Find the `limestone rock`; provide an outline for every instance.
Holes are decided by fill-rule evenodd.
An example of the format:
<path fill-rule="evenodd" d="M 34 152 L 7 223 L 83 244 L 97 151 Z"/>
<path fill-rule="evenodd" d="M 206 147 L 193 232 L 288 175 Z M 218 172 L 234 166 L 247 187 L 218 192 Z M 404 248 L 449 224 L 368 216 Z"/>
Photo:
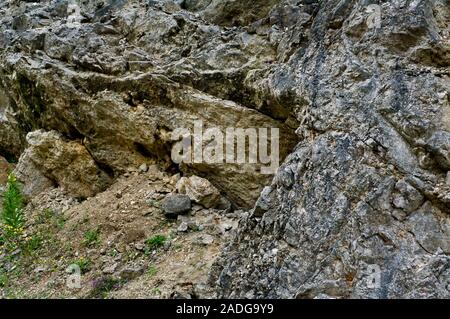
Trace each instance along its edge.
<path fill-rule="evenodd" d="M 252 214 L 242 217 L 234 239 L 212 268 L 210 279 L 219 297 L 232 298 L 389 298 L 449 298 L 450 260 L 447 252 L 449 243 L 448 216 L 450 209 L 446 179 L 448 172 L 449 99 L 447 94 L 450 84 L 448 78 L 442 79 L 439 75 L 449 66 L 450 60 L 443 47 L 449 47 L 448 19 L 450 12 L 447 1 L 395 1 L 377 5 L 369 1 L 300 1 L 319 4 L 309 12 L 312 23 L 309 30 L 298 21 L 280 37 L 279 57 L 289 53 L 290 61 L 278 65 L 269 80 L 282 91 L 291 89 L 297 99 L 303 98 L 297 115 L 302 124 L 296 131 L 304 137 L 279 169 L 271 185 L 262 192 Z M 292 40 L 293 35 L 306 37 L 298 43 Z M 262 21 L 254 32 L 263 32 Z M 429 158 L 426 163 L 419 161 L 421 157 Z M 380 280 L 374 285 L 374 273 Z"/>
<path fill-rule="evenodd" d="M 187 195 L 194 202 L 204 206 L 206 208 L 212 208 L 216 207 L 219 203 L 221 199 L 221 195 L 219 191 L 206 179 L 195 176 L 188 177 L 190 178 L 185 177 L 181 178 L 178 182 L 176 186 L 179 193 Z"/>
<path fill-rule="evenodd" d="M 4 185 L 7 183 L 8 179 L 9 172 L 10 168 L 10 165 L 6 159 L 0 156 L 0 185 Z"/>
<path fill-rule="evenodd" d="M 148 171 L 148 165 L 145 163 L 143 163 L 143 164 L 139 166 L 139 172 L 144 173 Z"/>
<path fill-rule="evenodd" d="M 119 276 L 122 279 L 128 280 L 132 280 L 141 275 L 145 272 L 145 270 L 144 266 L 140 265 L 136 265 L 132 264 L 133 265 L 127 265 L 120 271 Z"/>
<path fill-rule="evenodd" d="M 79 24 L 69 24 L 58 2 L 46 0 L 34 4 L 22 3 L 20 9 L 14 6 L 6 8 L 9 13 L 0 17 L 0 29 L 6 31 L 0 40 L 2 44 L 0 67 L 2 78 L 0 86 L 0 154 L 9 149 L 17 158 L 26 146 L 25 137 L 29 131 L 41 128 L 48 130 L 55 129 L 69 140 L 82 139 L 85 147 L 95 160 L 116 175 L 127 172 L 129 167 L 137 168 L 143 163 L 158 163 L 166 168 L 173 165 L 171 154 L 171 133 L 180 127 L 192 130 L 194 121 L 202 120 L 206 128 L 215 127 L 223 131 L 230 127 L 246 128 L 263 127 L 280 129 L 280 160 L 286 157 L 298 140 L 293 128 L 283 124 L 288 118 L 295 119 L 288 107 L 278 103 L 274 91 L 265 99 L 253 84 L 260 75 L 253 72 L 270 66 L 275 57 L 274 46 L 260 36 L 239 32 L 222 32 L 221 28 L 200 21 L 197 16 L 171 1 L 153 1 L 146 3 L 134 0 L 107 4 L 101 1 L 80 2 L 80 10 L 85 21 Z M 203 163 L 183 163 L 179 168 L 186 174 L 204 176 L 239 206 L 251 208 L 264 184 L 270 183 L 272 175 L 261 174 L 261 164 L 215 164 Z M 230 1 L 230 9 L 215 0 L 208 11 L 213 20 L 223 20 L 228 14 L 220 16 L 221 8 L 231 11 L 238 8 L 237 23 L 252 21 L 268 10 L 273 2 L 259 1 L 249 13 L 239 1 Z M 11 30 L 11 17 L 22 15 L 30 16 L 33 23 L 20 26 L 25 31 Z M 42 26 L 42 16 L 49 17 Z M 175 40 L 167 42 L 167 38 L 173 36 Z"/>
<path fill-rule="evenodd" d="M 118 263 L 111 263 L 113 264 L 109 264 L 105 266 L 102 270 L 103 273 L 106 274 L 113 274 L 117 269 L 119 265 Z"/>
<path fill-rule="evenodd" d="M 31 198 L 46 190 L 51 188 L 55 186 L 53 181 L 44 175 L 42 171 L 36 166 L 32 160 L 32 153 L 30 149 L 26 149 L 21 156 L 17 165 L 14 171 L 14 173 L 23 186 L 22 190 L 25 196 Z"/>
<path fill-rule="evenodd" d="M 185 195 L 181 195 L 178 194 L 174 195 L 170 195 L 165 198 L 162 204 L 162 208 L 167 218 L 177 218 L 178 215 L 182 215 L 188 213 L 191 208 L 191 201 L 189 197 Z"/>
<path fill-rule="evenodd" d="M 19 171 L 33 179 L 45 186 L 46 178 L 80 196 L 91 196 L 105 187 L 111 178 L 138 166 L 157 164 L 169 171 L 206 178 L 236 206 L 246 209 L 230 243 L 211 269 L 210 284 L 220 298 L 449 298 L 450 266 L 448 247 L 450 201 L 448 180 L 450 119 L 449 44 L 450 7 L 447 0 L 352 1 L 348 0 L 223 0 L 79 1 L 80 14 L 70 14 L 62 1 L 44 0 L 40 1 L 3 1 L 0 7 L 0 155 L 19 160 Z M 198 119 L 208 128 L 278 128 L 280 132 L 280 167 L 276 174 L 263 174 L 264 163 L 253 164 L 192 162 L 174 163 L 172 156 L 172 133 L 181 127 L 191 130 Z M 180 202 L 175 201 L 176 212 L 187 212 L 189 195 Z M 36 139 L 27 145 L 25 135 L 37 130 Z M 174 190 L 168 180 L 160 194 Z M 379 275 L 378 285 L 373 285 L 373 274 Z"/>
<path fill-rule="evenodd" d="M 214 237 L 212 235 L 206 234 L 202 234 L 198 236 L 196 240 L 197 244 L 201 245 L 205 245 L 206 246 L 210 245 L 214 243 Z"/>
<path fill-rule="evenodd" d="M 445 169 L 450 170 L 450 132 L 443 131 L 439 131 L 434 134 L 428 142 L 429 147 L 436 157 L 439 165 Z"/>
<path fill-rule="evenodd" d="M 62 187 L 73 196 L 85 198 L 93 196 L 107 187 L 111 180 L 107 173 L 101 170 L 83 145 L 74 141 L 66 141 L 55 131 L 47 132 L 41 130 L 32 132 L 27 135 L 28 148 L 17 168 L 18 176 L 26 176 L 33 184 L 30 188 L 34 193 L 36 189 L 41 189 L 47 186 L 49 180 L 53 181 L 58 185 Z M 28 175 L 20 169 L 25 166 L 27 170 L 37 168 L 35 169 L 40 172 L 36 175 Z M 25 177 L 25 185 L 28 179 Z"/>
<path fill-rule="evenodd" d="M 186 222 L 182 222 L 177 229 L 177 231 L 183 233 L 188 231 L 188 224 Z"/>

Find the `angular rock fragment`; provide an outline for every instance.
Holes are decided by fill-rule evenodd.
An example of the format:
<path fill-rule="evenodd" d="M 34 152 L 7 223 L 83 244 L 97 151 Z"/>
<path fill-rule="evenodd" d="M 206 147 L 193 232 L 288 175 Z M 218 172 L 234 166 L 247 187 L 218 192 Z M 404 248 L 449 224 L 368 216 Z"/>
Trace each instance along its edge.
<path fill-rule="evenodd" d="M 449 140 L 449 7 L 448 0 L 419 1 L 281 0 L 229 0 L 79 1 L 80 13 L 70 11 L 66 1 L 27 1 L 3 1 L 0 10 L 0 155 L 20 161 L 16 171 L 30 187 L 30 194 L 59 184 L 78 197 L 91 196 L 108 184 L 110 177 L 125 173 L 132 179 L 129 169 L 156 163 L 169 171 L 205 177 L 236 205 L 252 212 L 227 214 L 242 217 L 233 238 L 213 267 L 209 281 L 220 298 L 449 298 Z M 174 162 L 172 133 L 181 127 L 190 130 L 200 119 L 206 128 L 278 128 L 280 132 L 279 159 L 282 166 L 275 176 L 262 174 L 263 164 L 239 163 Z M 191 200 L 187 194 L 184 199 L 170 203 L 168 217 L 187 212 Z M 158 201 L 173 191 L 177 178 L 164 180 L 153 201 Z M 25 135 L 39 129 L 58 131 L 59 137 L 40 131 L 38 141 L 26 150 Z M 210 207 L 216 198 L 200 190 L 191 197 Z M 214 238 L 202 237 L 197 242 L 209 249 Z M 159 184 L 150 167 L 146 175 L 150 183 Z M 207 216 L 211 212 L 198 205 L 196 215 Z M 374 287 L 373 275 L 381 276 Z"/>
<path fill-rule="evenodd" d="M 4 185 L 7 183 L 9 174 L 10 166 L 7 160 L 4 158 L 0 156 L 0 185 Z"/>
<path fill-rule="evenodd" d="M 29 147 L 19 163 L 17 170 L 19 176 L 28 176 L 22 169 L 33 169 L 34 166 L 39 173 L 32 176 L 25 177 L 25 182 L 29 181 L 35 185 L 30 186 L 32 192 L 36 192 L 36 189 L 42 189 L 48 185 L 48 179 L 64 188 L 68 193 L 75 197 L 87 198 L 95 195 L 105 189 L 111 183 L 111 177 L 106 173 L 100 169 L 84 146 L 77 142 L 64 140 L 60 134 L 54 131 L 47 132 L 41 130 L 32 132 L 27 135 L 27 140 Z"/>
<path fill-rule="evenodd" d="M 221 197 L 220 193 L 207 179 L 201 178 L 197 176 L 192 176 L 188 178 L 184 177 L 179 180 L 176 187 L 179 193 L 188 195 L 187 196 L 194 202 L 204 206 L 206 208 L 212 208 L 216 206 L 220 203 Z"/>
<path fill-rule="evenodd" d="M 17 165 L 14 171 L 14 173 L 19 181 L 24 185 L 22 190 L 25 196 L 31 198 L 48 189 L 55 186 L 54 182 L 43 174 L 43 173 L 36 165 L 32 160 L 32 154 L 31 150 L 27 149 L 21 156 Z"/>
<path fill-rule="evenodd" d="M 178 215 L 182 215 L 188 213 L 191 208 L 191 199 L 186 195 L 174 194 L 176 195 L 169 195 L 163 200 L 162 207 L 166 217 L 169 218 L 175 219 Z"/>
<path fill-rule="evenodd" d="M 443 131 L 439 131 L 434 134 L 427 143 L 428 146 L 435 156 L 437 161 L 438 165 L 444 169 L 450 170 L 450 132 Z"/>

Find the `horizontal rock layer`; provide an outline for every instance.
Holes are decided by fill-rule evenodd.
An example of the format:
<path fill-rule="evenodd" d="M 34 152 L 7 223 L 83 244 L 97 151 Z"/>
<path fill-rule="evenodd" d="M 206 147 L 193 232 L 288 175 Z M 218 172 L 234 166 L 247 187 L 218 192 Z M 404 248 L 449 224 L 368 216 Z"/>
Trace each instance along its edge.
<path fill-rule="evenodd" d="M 285 123 L 296 123 L 290 105 L 281 104 L 275 92 L 263 93 L 271 87 L 255 85 L 255 80 L 275 59 L 275 48 L 262 36 L 211 25 L 172 2 L 110 1 L 104 7 L 82 4 L 71 12 L 73 5 L 66 1 L 43 1 L 17 5 L 5 1 L 0 9 L 11 14 L 2 18 L 1 27 L 3 31 L 0 72 L 0 111 L 4 120 L 0 125 L 1 150 L 8 155 L 17 157 L 27 146 L 25 137 L 28 132 L 40 129 L 57 131 L 67 139 L 80 141 L 100 168 L 109 174 L 119 174 L 144 163 L 151 164 L 157 162 L 168 168 L 174 165 L 170 159 L 172 145 L 171 132 L 178 128 L 192 128 L 195 121 L 202 120 L 205 128 L 216 127 L 224 131 L 229 127 L 246 128 L 263 127 L 280 129 L 282 159 L 286 156 L 299 139 L 294 132 L 296 127 Z M 271 177 L 260 173 L 260 167 L 253 165 L 231 165 L 190 164 L 179 168 L 184 172 L 206 176 L 239 206 L 252 207 L 263 185 L 268 183 Z"/>
<path fill-rule="evenodd" d="M 26 142 L 27 133 L 42 130 L 39 134 L 59 134 L 62 145 L 72 145 L 92 158 L 93 176 L 105 176 L 105 182 L 132 167 L 157 162 L 171 169 L 169 132 L 201 120 L 209 127 L 278 127 L 281 131 L 281 154 L 285 161 L 272 182 L 253 165 L 183 165 L 177 169 L 207 178 L 237 205 L 254 208 L 240 223 L 238 234 L 211 270 L 210 281 L 220 297 L 321 298 L 401 298 L 450 297 L 450 184 L 449 180 L 450 152 L 450 6 L 448 0 L 400 0 L 396 1 L 342 0 L 318 1 L 311 0 L 239 1 L 232 0 L 136 1 L 94 1 L 81 5 L 79 13 L 68 1 L 0 2 L 0 154 L 17 158 L 26 149 L 34 148 Z M 62 186 L 66 176 L 35 161 L 31 160 L 43 176 Z"/>

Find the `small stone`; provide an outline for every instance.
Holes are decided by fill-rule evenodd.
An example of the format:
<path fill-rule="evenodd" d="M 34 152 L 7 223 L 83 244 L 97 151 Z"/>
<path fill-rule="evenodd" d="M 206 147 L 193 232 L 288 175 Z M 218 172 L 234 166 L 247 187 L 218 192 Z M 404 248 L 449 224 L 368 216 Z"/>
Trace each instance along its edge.
<path fill-rule="evenodd" d="M 284 169 L 280 171 L 277 177 L 277 181 L 278 185 L 283 187 L 285 188 L 289 188 L 294 184 L 295 180 L 294 175 L 291 170 L 287 169 Z"/>
<path fill-rule="evenodd" d="M 145 249 L 145 245 L 142 243 L 135 243 L 135 248 L 140 251 L 143 251 Z"/>
<path fill-rule="evenodd" d="M 223 228 L 225 231 L 229 231 L 234 227 L 230 224 L 223 224 Z"/>
<path fill-rule="evenodd" d="M 189 230 L 196 231 L 200 230 L 199 229 L 199 225 L 200 226 L 198 222 L 196 221 L 190 221 L 189 223 L 188 221 L 188 226 Z"/>
<path fill-rule="evenodd" d="M 401 181 L 397 182 L 395 188 L 399 191 L 401 195 L 394 196 L 393 203 L 396 208 L 400 208 L 404 210 L 408 213 L 410 213 L 418 209 L 424 202 L 424 198 L 422 194 L 416 189 L 411 185 L 404 180 L 399 180 Z"/>
<path fill-rule="evenodd" d="M 131 243 L 136 242 L 143 239 L 145 236 L 145 232 L 143 229 L 135 228 L 129 228 L 124 230 L 123 241 L 128 244 Z"/>
<path fill-rule="evenodd" d="M 203 245 L 207 246 L 208 245 L 212 244 L 214 241 L 214 237 L 212 235 L 206 234 L 202 234 L 204 235 L 199 236 L 197 240 L 197 243 Z"/>
<path fill-rule="evenodd" d="M 147 210 L 149 211 L 144 211 L 142 214 L 142 216 L 147 217 L 153 215 L 154 211 L 152 210 Z"/>
<path fill-rule="evenodd" d="M 103 268 L 102 272 L 105 274 L 113 274 L 116 270 L 118 267 L 118 263 L 113 263 L 113 264 L 106 266 L 108 267 Z"/>
<path fill-rule="evenodd" d="M 148 165 L 145 163 L 144 163 L 141 165 L 140 166 L 138 170 L 140 171 L 138 172 L 144 173 L 148 171 Z"/>
<path fill-rule="evenodd" d="M 450 171 L 447 172 L 446 181 L 446 183 L 449 187 L 450 185 Z"/>
<path fill-rule="evenodd" d="M 37 267 L 33 270 L 35 274 L 36 273 L 41 273 L 46 271 L 47 270 L 46 268 L 42 266 L 39 266 Z"/>
<path fill-rule="evenodd" d="M 182 291 L 175 291 L 171 293 L 170 298 L 171 299 L 178 299 L 187 300 L 192 299 L 192 296 L 189 294 Z"/>
<path fill-rule="evenodd" d="M 181 215 L 177 216 L 177 221 L 180 222 L 187 222 L 185 223 L 189 222 L 190 218 L 189 216 L 184 215 Z"/>
<path fill-rule="evenodd" d="M 181 177 L 180 173 L 178 173 L 174 175 L 170 178 L 170 182 L 172 185 L 176 185 L 177 183 L 181 178 Z"/>
<path fill-rule="evenodd" d="M 188 178 L 184 177 L 180 179 L 176 186 L 178 192 L 182 194 L 186 194 L 190 199 L 196 203 L 201 205 L 207 208 L 212 208 L 219 204 L 221 197 L 220 193 L 207 179 L 201 178 L 197 176 L 192 176 Z"/>
<path fill-rule="evenodd" d="M 400 221 L 404 221 L 406 219 L 407 215 L 404 211 L 396 209 L 392 212 L 393 217 Z"/>
<path fill-rule="evenodd" d="M 177 229 L 178 232 L 187 232 L 188 230 L 188 224 L 186 222 L 182 222 L 178 228 Z"/>
<path fill-rule="evenodd" d="M 163 248 L 165 251 L 169 250 L 172 245 L 172 242 L 169 240 L 165 242 Z"/>
<path fill-rule="evenodd" d="M 177 218 L 178 215 L 186 214 L 191 208 L 191 199 L 186 195 L 182 195 L 176 194 L 178 195 L 170 195 L 165 198 L 162 204 L 162 208 L 167 218 Z"/>
<path fill-rule="evenodd" d="M 144 273 L 144 268 L 140 266 L 128 266 L 121 270 L 119 277 L 120 275 L 120 278 L 130 280 L 134 279 L 138 277 Z"/>
<path fill-rule="evenodd" d="M 405 199 L 401 196 L 396 196 L 393 201 L 393 203 L 396 208 L 400 208 L 401 209 L 405 208 L 406 204 L 406 203 Z"/>

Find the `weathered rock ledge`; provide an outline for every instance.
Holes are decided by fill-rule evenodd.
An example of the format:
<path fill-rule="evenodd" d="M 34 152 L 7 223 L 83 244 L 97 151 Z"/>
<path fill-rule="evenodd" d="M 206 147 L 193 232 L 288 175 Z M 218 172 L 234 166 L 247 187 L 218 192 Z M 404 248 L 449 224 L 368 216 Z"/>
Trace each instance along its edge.
<path fill-rule="evenodd" d="M 450 6 L 449 0 L 410 0 L 386 1 L 358 0 L 264 0 L 90 1 L 71 13 L 69 1 L 0 1 L 0 155 L 19 160 L 17 171 L 27 178 L 31 171 L 40 173 L 30 178 L 39 187 L 63 186 L 77 197 L 89 197 L 107 188 L 119 175 L 143 164 L 158 164 L 168 170 L 206 177 L 237 206 L 253 209 L 241 219 L 238 233 L 212 268 L 209 281 L 219 297 L 278 298 L 450 298 Z M 174 165 L 170 159 L 170 133 L 177 128 L 190 126 L 199 119 L 208 127 L 280 127 L 283 164 L 274 178 L 260 173 L 260 167 L 252 165 Z M 373 286 L 374 271 L 378 277 Z"/>

